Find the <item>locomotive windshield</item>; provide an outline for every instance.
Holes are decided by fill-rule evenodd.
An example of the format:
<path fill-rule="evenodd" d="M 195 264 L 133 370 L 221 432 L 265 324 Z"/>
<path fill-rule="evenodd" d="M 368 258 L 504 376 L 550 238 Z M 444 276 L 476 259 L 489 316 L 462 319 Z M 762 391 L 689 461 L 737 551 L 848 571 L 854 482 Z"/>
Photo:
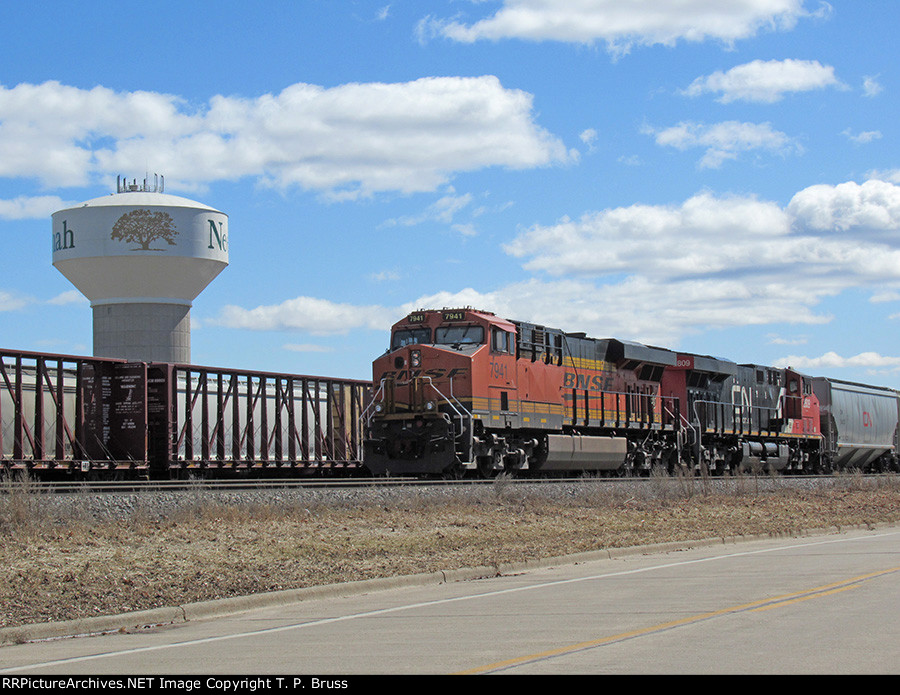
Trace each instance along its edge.
<path fill-rule="evenodd" d="M 392 351 L 407 345 L 414 344 L 426 344 L 430 342 L 431 336 L 430 328 L 425 327 L 420 328 L 402 329 L 395 331 L 392 338 L 391 347 Z"/>
<path fill-rule="evenodd" d="M 447 345 L 474 344 L 480 344 L 484 343 L 484 327 L 476 325 L 454 325 L 450 326 L 442 326 L 435 329 L 435 343 Z"/>

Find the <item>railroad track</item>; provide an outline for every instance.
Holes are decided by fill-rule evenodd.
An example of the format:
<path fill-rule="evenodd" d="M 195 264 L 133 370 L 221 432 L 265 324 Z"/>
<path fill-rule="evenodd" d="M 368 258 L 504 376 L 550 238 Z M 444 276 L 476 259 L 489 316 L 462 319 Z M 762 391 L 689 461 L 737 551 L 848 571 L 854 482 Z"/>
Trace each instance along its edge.
<path fill-rule="evenodd" d="M 839 475 L 778 476 L 748 474 L 734 477 L 670 477 L 666 478 L 640 477 L 609 477 L 509 478 L 449 480 L 394 477 L 311 479 L 218 479 L 100 481 L 59 481 L 9 480 L 0 482 L 0 495 L 17 492 L 26 492 L 51 494 L 156 492 L 272 490 L 289 489 L 339 489 L 384 488 L 403 486 L 457 487 L 490 485 L 499 483 L 513 485 L 556 485 L 577 482 L 611 486 L 664 484 L 668 485 L 715 486 L 716 481 L 742 481 L 749 484 L 757 484 L 764 481 L 785 487 L 803 486 L 815 481 L 839 480 Z M 890 476 L 895 474 L 868 474 L 858 476 L 864 480 Z"/>
<path fill-rule="evenodd" d="M 55 481 L 11 480 L 0 484 L 0 493 L 25 490 L 37 493 L 83 493 L 165 491 L 259 490 L 272 489 L 313 488 L 355 488 L 373 486 L 407 485 L 422 482 L 413 479 L 393 478 L 388 479 L 362 478 L 344 479 L 253 479 L 231 480 L 211 479 L 169 480 L 85 481 Z"/>

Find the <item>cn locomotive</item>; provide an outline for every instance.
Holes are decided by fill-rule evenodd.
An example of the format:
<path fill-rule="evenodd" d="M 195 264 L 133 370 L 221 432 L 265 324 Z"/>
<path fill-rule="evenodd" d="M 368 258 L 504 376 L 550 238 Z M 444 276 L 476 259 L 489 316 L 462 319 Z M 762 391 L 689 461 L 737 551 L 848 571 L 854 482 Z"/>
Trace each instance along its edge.
<path fill-rule="evenodd" d="M 701 471 L 716 474 L 744 471 L 825 472 L 852 467 L 868 470 L 897 470 L 900 395 L 894 390 L 802 374 L 796 371 L 679 352 L 617 339 L 597 339 L 527 322 L 504 319 L 486 311 L 463 308 L 414 311 L 392 327 L 390 348 L 373 363 L 373 397 L 365 416 L 364 463 L 373 474 L 459 477 L 466 474 L 593 472 L 599 474 L 640 474 L 656 469 Z"/>

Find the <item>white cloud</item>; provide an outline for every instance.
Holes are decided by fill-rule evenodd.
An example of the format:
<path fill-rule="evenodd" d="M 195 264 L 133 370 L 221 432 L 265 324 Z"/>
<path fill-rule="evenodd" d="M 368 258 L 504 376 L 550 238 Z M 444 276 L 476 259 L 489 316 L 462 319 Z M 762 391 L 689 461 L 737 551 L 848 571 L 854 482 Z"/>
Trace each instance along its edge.
<path fill-rule="evenodd" d="M 19 196 L 10 200 L 0 200 L 0 219 L 14 220 L 25 219 L 45 219 L 50 217 L 53 212 L 72 206 L 74 202 L 64 200 L 57 196 Z"/>
<path fill-rule="evenodd" d="M 472 200 L 472 194 L 456 195 L 452 188 L 449 192 L 432 204 L 424 211 L 417 215 L 410 215 L 385 221 L 381 226 L 414 226 L 430 221 L 435 221 L 447 224 L 452 223 L 455 215 L 469 205 Z"/>
<path fill-rule="evenodd" d="M 888 182 L 900 184 L 900 169 L 895 169 L 891 170 L 879 170 L 873 171 L 868 174 L 869 178 Z"/>
<path fill-rule="evenodd" d="M 580 133 L 579 137 L 588 147 L 589 151 L 594 151 L 597 140 L 599 136 L 596 130 L 592 128 L 588 128 Z"/>
<path fill-rule="evenodd" d="M 29 299 L 0 290 L 0 312 L 9 311 L 15 311 L 22 308 L 31 302 Z"/>
<path fill-rule="evenodd" d="M 286 187 L 295 185 L 341 197 L 354 197 L 381 191 L 433 191 L 456 173 L 495 166 L 523 169 L 570 161 L 574 158 L 561 141 L 534 123 L 531 94 L 504 88 L 495 76 L 467 78 L 436 77 L 395 84 L 347 84 L 328 89 L 298 82 L 277 93 L 248 98 L 214 96 L 204 108 L 192 110 L 177 96 L 146 92 L 116 92 L 102 87 L 86 90 L 51 82 L 0 89 L 0 177 L 34 177 L 51 186 L 81 186 L 98 176 L 109 176 L 132 168 L 134 162 L 146 162 L 148 170 L 165 172 L 169 183 L 188 187 L 249 176 L 273 186 Z"/>
<path fill-rule="evenodd" d="M 587 44 L 602 41 L 613 55 L 624 55 L 634 46 L 664 45 L 671 46 L 680 40 L 692 41 L 719 40 L 728 44 L 754 35 L 762 29 L 785 30 L 793 28 L 799 18 L 805 15 L 803 0 L 730 0 L 726 3 L 706 0 L 682 0 L 678 2 L 648 2 L 641 0 L 570 0 L 564 3 L 553 0 L 505 0 L 502 7 L 493 15 L 469 25 L 456 21 L 427 18 L 418 25 L 419 38 L 438 35 L 462 42 L 513 38 L 538 41 L 549 40 Z"/>
<path fill-rule="evenodd" d="M 873 303 L 882 303 L 896 301 L 900 300 L 900 292 L 893 290 L 885 290 L 874 294 L 870 297 L 869 301 Z"/>
<path fill-rule="evenodd" d="M 398 311 L 379 306 L 358 306 L 309 297 L 297 297 L 275 305 L 262 305 L 250 310 L 228 304 L 216 319 L 211 319 L 208 323 L 234 328 L 254 330 L 272 330 L 305 331 L 316 335 L 333 334 L 344 334 L 354 329 L 362 328 L 385 330 L 399 317 Z"/>
<path fill-rule="evenodd" d="M 883 356 L 874 352 L 866 352 L 850 357 L 844 357 L 832 351 L 830 351 L 820 356 L 814 357 L 792 355 L 776 360 L 772 365 L 778 367 L 791 367 L 795 369 L 818 369 L 856 367 L 900 367 L 900 357 Z"/>
<path fill-rule="evenodd" d="M 875 97 L 883 91 L 883 87 L 878 81 L 878 76 L 865 76 L 863 83 L 863 92 L 866 97 Z"/>
<path fill-rule="evenodd" d="M 369 278 L 377 282 L 391 281 L 395 281 L 400 279 L 400 274 L 395 271 L 381 271 L 381 272 L 370 274 Z"/>
<path fill-rule="evenodd" d="M 601 284 L 591 279 L 545 281 L 533 279 L 483 293 L 470 288 L 457 292 L 442 292 L 418 298 L 404 307 L 409 310 L 424 306 L 472 306 L 510 317 L 574 331 L 584 331 L 595 337 L 617 337 L 673 347 L 685 334 L 712 327 L 763 325 L 779 322 L 816 324 L 825 322 L 829 319 L 811 312 L 807 299 L 791 289 L 790 284 L 751 286 L 744 282 L 703 279 L 671 283 L 635 275 Z"/>
<path fill-rule="evenodd" d="M 687 277 L 712 274 L 750 262 L 749 258 L 742 259 L 749 245 L 781 238 L 790 230 L 790 221 L 777 204 L 737 197 L 717 198 L 708 193 L 702 193 L 677 206 L 636 205 L 587 214 L 575 222 L 566 218 L 551 226 L 535 226 L 506 246 L 506 251 L 516 257 L 533 257 L 524 266 L 531 270 L 543 270 L 555 275 L 588 275 L 641 272 L 664 277 Z"/>
<path fill-rule="evenodd" d="M 570 330 L 585 331 L 597 337 L 614 336 L 673 347 L 688 333 L 734 326 L 825 324 L 833 318 L 818 307 L 823 300 L 852 288 L 866 289 L 884 302 L 893 299 L 885 294 L 900 285 L 900 186 L 874 180 L 859 184 L 850 182 L 834 186 L 813 186 L 798 192 L 788 206 L 747 196 L 718 196 L 704 191 L 676 205 L 634 205 L 586 213 L 576 220 L 565 218 L 552 225 L 536 225 L 524 231 L 503 248 L 533 274 L 531 278 L 484 293 L 472 287 L 426 294 L 400 307 L 342 305 L 304 297 L 250 310 L 228 306 L 218 321 L 233 327 L 276 330 L 294 329 L 315 332 L 341 332 L 358 327 L 384 330 L 403 314 L 420 307 L 473 306 L 507 316 Z M 773 343 L 788 344 L 786 340 L 770 337 Z"/>
<path fill-rule="evenodd" d="M 826 234 L 846 232 L 851 229 L 855 230 L 855 242 L 866 236 L 896 243 L 896 232 L 900 227 L 900 186 L 872 178 L 862 184 L 847 182 L 835 186 L 824 184 L 811 186 L 795 194 L 787 208 L 796 225 L 817 232 Z"/>
<path fill-rule="evenodd" d="M 457 232 L 464 237 L 468 237 L 477 236 L 478 233 L 476 229 L 473 224 L 469 223 L 463 224 L 456 224 L 452 225 L 452 229 Z"/>
<path fill-rule="evenodd" d="M 330 347 L 313 344 L 286 344 L 281 347 L 286 350 L 294 352 L 309 353 L 329 353 L 334 351 L 334 349 Z"/>
<path fill-rule="evenodd" d="M 879 131 L 864 131 L 854 135 L 850 129 L 845 129 L 842 134 L 852 141 L 858 144 L 867 144 L 882 137 L 882 133 Z"/>
<path fill-rule="evenodd" d="M 552 225 L 534 225 L 504 247 L 509 254 L 521 259 L 526 270 L 579 280 L 542 282 L 534 292 L 535 307 L 544 307 L 548 315 L 601 316 L 606 331 L 638 339 L 676 341 L 683 333 L 715 326 L 820 323 L 831 319 L 815 308 L 825 298 L 857 286 L 879 291 L 900 281 L 900 214 L 895 209 L 900 197 L 900 187 L 883 182 L 849 183 L 838 186 L 813 186 L 799 192 L 785 209 L 773 202 L 738 196 L 719 197 L 701 192 L 679 205 L 636 205 L 584 214 L 579 220 L 565 218 Z M 603 297 L 594 309 L 580 298 Z M 565 288 L 571 288 L 571 303 L 564 300 Z M 523 289 L 517 286 L 511 300 Z"/>
<path fill-rule="evenodd" d="M 70 290 L 59 294 L 47 301 L 49 304 L 62 306 L 72 304 L 88 304 L 89 300 L 78 290 Z"/>
<path fill-rule="evenodd" d="M 36 177 L 49 186 L 67 185 L 74 186 L 88 184 L 94 165 L 92 151 L 95 146 L 102 147 L 106 137 L 126 141 L 132 138 L 167 139 L 183 137 L 194 131 L 196 118 L 179 113 L 180 100 L 170 95 L 141 92 L 117 93 L 102 86 L 87 90 L 49 81 L 39 85 L 21 84 L 12 88 L 0 87 L 0 177 Z"/>
<path fill-rule="evenodd" d="M 778 345 L 799 345 L 806 344 L 809 340 L 804 336 L 793 338 L 784 338 L 775 334 L 768 334 L 768 343 Z"/>
<path fill-rule="evenodd" d="M 817 61 L 787 59 L 781 61 L 775 60 L 767 61 L 757 60 L 737 66 L 725 72 L 718 71 L 704 77 L 697 78 L 684 92 L 687 96 L 697 96 L 706 92 L 720 93 L 718 100 L 723 103 L 742 101 L 773 103 L 782 99 L 786 93 L 805 91 L 841 85 L 834 75 L 834 67 L 824 66 Z"/>
<path fill-rule="evenodd" d="M 566 218 L 551 226 L 536 225 L 505 246 L 507 253 L 525 260 L 525 268 L 557 275 L 604 276 L 615 274 L 637 274 L 669 281 L 714 277 L 724 272 L 730 278 L 745 276 L 768 280 L 788 271 L 787 275 L 802 276 L 805 271 L 829 276 L 838 269 L 853 270 L 854 282 L 865 276 L 873 281 L 900 277 L 900 266 L 891 268 L 900 258 L 900 186 L 878 181 L 869 181 L 861 185 L 851 181 L 837 186 L 815 185 L 798 192 L 785 209 L 773 202 L 738 196 L 717 197 L 710 193 L 700 193 L 677 206 L 637 205 L 584 214 L 577 222 Z"/>
<path fill-rule="evenodd" d="M 657 145 L 674 147 L 682 151 L 693 148 L 705 148 L 705 152 L 699 163 L 702 168 L 718 168 L 727 160 L 737 159 L 742 153 L 759 150 L 780 154 L 801 151 L 801 147 L 784 133 L 773 129 L 769 123 L 760 124 L 734 121 L 727 121 L 709 125 L 688 121 L 684 121 L 675 126 L 660 130 L 645 127 L 644 132 L 654 135 Z"/>

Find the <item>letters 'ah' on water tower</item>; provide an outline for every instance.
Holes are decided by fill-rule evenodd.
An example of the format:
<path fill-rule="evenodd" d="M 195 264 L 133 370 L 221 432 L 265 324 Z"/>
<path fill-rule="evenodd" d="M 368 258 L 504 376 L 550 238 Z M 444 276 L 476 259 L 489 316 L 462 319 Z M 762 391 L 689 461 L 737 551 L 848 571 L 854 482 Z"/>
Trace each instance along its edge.
<path fill-rule="evenodd" d="M 164 179 L 154 176 L 154 180 L 130 183 L 119 177 L 117 193 L 87 201 L 52 214 L 53 265 L 90 300 L 93 312 L 93 351 L 95 357 L 110 357 L 149 362 L 191 363 L 190 310 L 193 300 L 228 265 L 228 219 L 226 214 L 198 202 L 163 193 Z"/>

